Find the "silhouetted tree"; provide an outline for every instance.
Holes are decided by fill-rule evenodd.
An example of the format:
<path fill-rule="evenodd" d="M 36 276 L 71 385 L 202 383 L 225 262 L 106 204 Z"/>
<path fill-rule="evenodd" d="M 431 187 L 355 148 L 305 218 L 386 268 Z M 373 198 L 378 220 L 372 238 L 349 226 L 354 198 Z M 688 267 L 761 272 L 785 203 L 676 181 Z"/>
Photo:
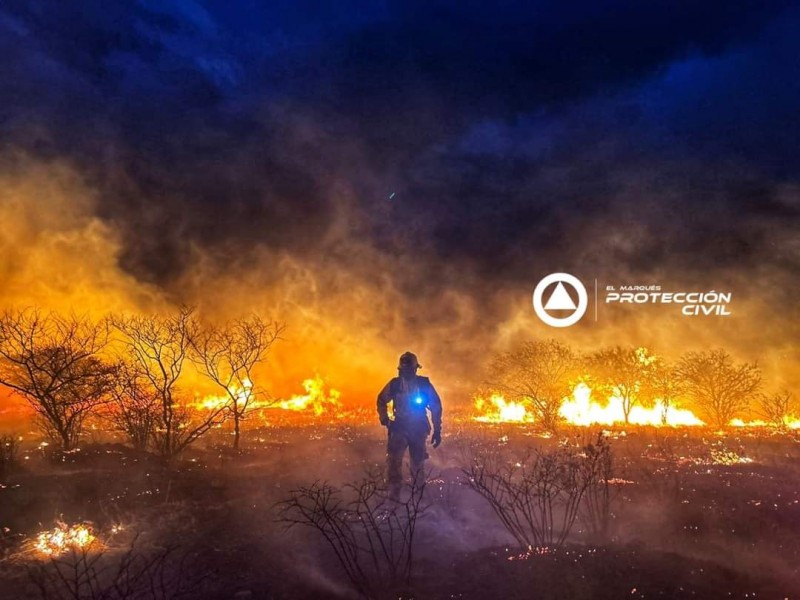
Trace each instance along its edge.
<path fill-rule="evenodd" d="M 5 311 L 0 318 L 0 382 L 24 398 L 33 409 L 46 435 L 64 451 L 72 450 L 78 442 L 85 419 L 98 405 L 106 401 L 115 368 L 99 358 L 98 353 L 107 345 L 108 329 L 105 323 L 96 323 L 82 317 L 65 317 L 32 309 L 19 311 Z"/>
<path fill-rule="evenodd" d="M 661 418 L 662 424 L 667 424 L 668 420 L 669 409 L 675 404 L 676 399 L 685 392 L 685 384 L 678 371 L 677 366 L 659 358 L 651 365 L 652 369 L 648 376 L 642 384 L 639 395 L 651 402 L 661 400 Z"/>
<path fill-rule="evenodd" d="M 222 406 L 203 412 L 193 411 L 183 402 L 179 400 L 177 387 L 190 347 L 190 341 L 196 331 L 196 324 L 192 316 L 193 310 L 187 307 L 183 307 L 175 313 L 167 316 L 114 316 L 111 323 L 123 334 L 123 343 L 128 349 L 129 357 L 152 387 L 158 399 L 159 409 L 154 439 L 158 450 L 166 458 L 174 457 L 216 425 L 222 423 L 226 416 L 226 407 Z"/>
<path fill-rule="evenodd" d="M 554 340 L 527 342 L 516 350 L 497 355 L 491 363 L 486 386 L 501 393 L 509 400 L 525 402 L 532 407 L 535 417 L 545 428 L 552 431 L 556 429 L 560 419 L 559 411 L 565 397 L 571 393 L 574 380 L 579 376 L 579 364 L 575 354 L 570 348 Z"/>
<path fill-rule="evenodd" d="M 770 394 L 761 394 L 758 399 L 758 412 L 763 419 L 772 425 L 779 428 L 785 428 L 787 425 L 787 420 L 796 415 L 794 414 L 797 409 L 792 394 L 787 390 Z"/>
<path fill-rule="evenodd" d="M 253 371 L 256 365 L 263 361 L 272 345 L 276 341 L 284 327 L 280 324 L 267 322 L 256 315 L 249 318 L 236 320 L 220 328 L 210 327 L 200 330 L 192 340 L 193 353 L 192 358 L 201 372 L 224 391 L 229 400 L 227 407 L 233 420 L 234 430 L 233 448 L 238 450 L 240 445 L 241 429 L 241 422 L 245 419 L 252 400 L 257 397 L 266 397 L 266 392 L 255 387 Z"/>
<path fill-rule="evenodd" d="M 632 408 L 640 403 L 642 389 L 648 385 L 648 381 L 654 370 L 655 357 L 645 348 L 623 347 L 618 346 L 598 351 L 589 357 L 588 362 L 593 377 L 607 393 L 617 395 L 621 398 L 625 424 L 629 423 L 629 418 Z"/>
<path fill-rule="evenodd" d="M 679 372 L 686 385 L 686 392 L 710 423 L 720 428 L 726 427 L 735 416 L 748 405 L 749 397 L 759 390 L 761 379 L 760 371 L 755 363 L 735 363 L 730 355 L 722 349 L 697 353 L 689 353 L 682 358 L 679 365 Z"/>
<path fill-rule="evenodd" d="M 154 438 L 159 420 L 160 406 L 159 395 L 139 364 L 128 360 L 123 360 L 118 364 L 110 394 L 112 400 L 107 407 L 106 416 L 114 427 L 126 435 L 135 449 L 140 450 L 145 450 Z"/>

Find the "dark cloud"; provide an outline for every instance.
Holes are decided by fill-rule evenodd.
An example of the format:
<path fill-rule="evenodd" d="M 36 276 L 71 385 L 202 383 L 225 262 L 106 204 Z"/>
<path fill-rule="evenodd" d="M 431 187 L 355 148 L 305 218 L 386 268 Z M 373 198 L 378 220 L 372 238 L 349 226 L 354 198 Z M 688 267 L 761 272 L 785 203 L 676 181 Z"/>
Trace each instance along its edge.
<path fill-rule="evenodd" d="M 733 270 L 756 274 L 769 263 L 781 284 L 797 282 L 798 263 L 788 232 L 797 225 L 798 129 L 798 11 L 785 1 L 703 2 L 358 2 L 44 2 L 13 0 L 0 9 L 0 129 L 4 152 L 69 161 L 99 195 L 98 214 L 122 233 L 122 266 L 139 278 L 168 287 L 184 275 L 199 249 L 223 264 L 246 260 L 247 250 L 261 246 L 349 272 L 374 285 L 377 265 L 391 269 L 392 287 L 414 301 L 440 300 L 444 286 L 468 293 L 482 306 L 493 306 L 492 290 L 531 283 L 536 276 L 559 267 L 595 275 L 673 273 L 698 281 Z"/>

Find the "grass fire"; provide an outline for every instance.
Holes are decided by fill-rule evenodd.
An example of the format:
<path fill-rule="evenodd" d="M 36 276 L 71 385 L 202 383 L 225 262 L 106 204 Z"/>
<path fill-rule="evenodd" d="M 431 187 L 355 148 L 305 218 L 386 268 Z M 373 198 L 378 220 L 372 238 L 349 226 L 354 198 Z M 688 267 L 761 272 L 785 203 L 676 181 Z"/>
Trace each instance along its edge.
<path fill-rule="evenodd" d="M 789 597 L 795 592 L 795 561 L 800 555 L 792 527 L 777 535 L 773 525 L 800 516 L 800 496 L 794 485 L 799 448 L 797 406 L 791 393 L 770 390 L 759 366 L 717 349 L 669 358 L 648 348 L 616 346 L 581 352 L 554 339 L 524 343 L 491 357 L 467 402 L 441 400 L 412 354 L 401 355 L 398 380 L 418 381 L 406 405 L 402 389 L 386 384 L 389 449 L 407 410 L 416 410 L 436 428 L 443 407 L 444 445 L 426 446 L 429 458 L 392 477 L 374 401 L 352 401 L 316 373 L 284 397 L 271 392 L 272 354 L 284 341 L 285 324 L 251 314 L 220 325 L 206 321 L 200 312 L 185 306 L 160 316 L 110 314 L 99 320 L 30 308 L 5 311 L 0 318 L 0 382 L 13 392 L 7 403 L 21 413 L 23 427 L 2 437 L 3 576 L 14 596 L 62 597 L 70 591 L 140 597 L 157 577 L 165 581 L 160 597 L 222 597 L 232 589 L 257 597 L 265 586 L 279 597 L 354 596 L 465 591 L 488 577 L 508 591 L 547 584 L 551 577 L 576 577 L 584 583 L 569 592 L 607 598 L 664 591 L 714 597 L 722 590 Z M 442 585 L 437 550 L 442 544 L 460 556 Z M 316 549 L 304 562 L 317 573 L 311 579 L 288 558 L 288 550 Z M 721 559 L 716 550 L 721 543 L 744 552 Z M 622 575 L 607 576 L 609 563 Z"/>
<path fill-rule="evenodd" d="M 439 600 L 800 599 L 800 166 L 799 7 L 786 1 L 590 3 L 536 2 L 260 2 L 197 0 L 127 2 L 11 0 L 0 5 L 0 591 L 0 600 Z"/>

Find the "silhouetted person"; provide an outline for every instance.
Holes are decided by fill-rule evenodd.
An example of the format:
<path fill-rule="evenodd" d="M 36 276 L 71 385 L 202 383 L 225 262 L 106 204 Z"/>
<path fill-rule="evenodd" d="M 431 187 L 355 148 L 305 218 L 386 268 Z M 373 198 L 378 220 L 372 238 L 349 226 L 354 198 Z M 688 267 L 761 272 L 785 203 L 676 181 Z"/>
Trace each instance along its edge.
<path fill-rule="evenodd" d="M 377 409 L 381 425 L 388 427 L 387 463 L 388 479 L 391 495 L 396 498 L 402 485 L 402 463 L 406 448 L 408 448 L 411 461 L 411 470 L 415 483 L 419 483 L 417 479 L 420 475 L 424 477 L 424 462 L 428 455 L 426 451 L 426 439 L 431 430 L 431 423 L 428 418 L 429 410 L 433 427 L 431 442 L 435 449 L 441 442 L 441 429 L 442 409 L 441 400 L 429 379 L 415 374 L 421 366 L 413 353 L 407 352 L 400 356 L 398 370 L 399 376 L 390 380 L 378 395 L 377 402 Z M 393 419 L 388 414 L 388 402 L 393 403 Z"/>

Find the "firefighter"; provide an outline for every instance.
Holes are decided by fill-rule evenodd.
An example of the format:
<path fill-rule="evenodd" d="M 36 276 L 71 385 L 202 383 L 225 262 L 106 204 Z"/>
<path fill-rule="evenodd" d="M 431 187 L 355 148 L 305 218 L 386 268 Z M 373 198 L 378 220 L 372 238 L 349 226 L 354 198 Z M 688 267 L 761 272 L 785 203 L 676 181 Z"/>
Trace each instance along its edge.
<path fill-rule="evenodd" d="M 426 451 L 427 436 L 431 433 L 431 423 L 428 418 L 429 410 L 433 427 L 431 443 L 435 449 L 441 442 L 441 429 L 442 409 L 441 400 L 429 379 L 416 374 L 421 367 L 416 356 L 410 352 L 406 352 L 399 357 L 398 376 L 390 380 L 377 396 L 377 410 L 381 425 L 388 428 L 387 461 L 387 475 L 391 495 L 396 498 L 399 493 L 402 482 L 402 463 L 406 448 L 408 448 L 411 461 L 411 472 L 415 484 L 419 484 L 418 477 L 424 477 L 424 462 L 428 455 Z M 388 402 L 393 404 L 393 419 L 388 415 Z"/>

